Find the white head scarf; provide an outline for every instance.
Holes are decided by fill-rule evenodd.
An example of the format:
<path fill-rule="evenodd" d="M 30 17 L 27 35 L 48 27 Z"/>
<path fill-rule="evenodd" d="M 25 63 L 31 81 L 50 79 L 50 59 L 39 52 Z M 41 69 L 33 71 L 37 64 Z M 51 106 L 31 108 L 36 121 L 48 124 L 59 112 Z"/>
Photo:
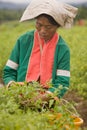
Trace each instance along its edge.
<path fill-rule="evenodd" d="M 32 0 L 28 6 L 25 10 L 22 16 L 20 21 L 22 22 L 23 21 L 29 20 L 33 19 L 42 14 L 46 14 L 52 16 L 55 21 L 59 24 L 60 24 L 60 26 L 64 27 L 69 28 L 71 27 L 73 23 L 73 19 L 74 19 L 76 15 L 78 10 L 77 8 L 72 6 L 68 4 L 63 3 L 56 0 Z"/>

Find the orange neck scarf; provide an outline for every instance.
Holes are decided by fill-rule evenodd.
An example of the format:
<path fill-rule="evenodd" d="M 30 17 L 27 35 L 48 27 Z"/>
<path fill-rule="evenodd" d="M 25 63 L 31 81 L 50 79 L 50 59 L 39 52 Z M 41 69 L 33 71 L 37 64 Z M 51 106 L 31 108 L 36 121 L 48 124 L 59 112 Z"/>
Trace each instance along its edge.
<path fill-rule="evenodd" d="M 34 44 L 32 49 L 31 58 L 30 56 L 27 72 L 26 77 L 26 81 L 28 82 L 33 81 L 37 81 L 39 78 L 40 76 L 40 83 L 44 86 L 46 86 L 46 83 L 49 82 L 49 81 L 52 77 L 52 70 L 54 61 L 54 57 L 56 45 L 58 41 L 58 35 L 56 32 L 53 37 L 48 43 L 44 43 L 44 40 L 39 37 L 38 31 L 37 30 L 34 34 Z"/>

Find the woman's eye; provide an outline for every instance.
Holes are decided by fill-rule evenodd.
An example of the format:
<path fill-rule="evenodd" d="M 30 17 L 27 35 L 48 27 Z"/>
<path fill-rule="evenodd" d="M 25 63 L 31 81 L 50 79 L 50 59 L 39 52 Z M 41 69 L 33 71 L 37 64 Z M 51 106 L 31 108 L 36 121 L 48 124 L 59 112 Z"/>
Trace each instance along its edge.
<path fill-rule="evenodd" d="M 44 29 L 49 30 L 53 27 L 50 25 L 43 25 L 39 23 L 36 23 L 36 27 L 39 28 L 44 27 Z"/>
<path fill-rule="evenodd" d="M 50 29 L 51 29 L 51 26 L 48 26 L 45 28 Z"/>
<path fill-rule="evenodd" d="M 36 25 L 37 27 L 41 27 L 42 25 L 38 23 L 36 23 Z"/>

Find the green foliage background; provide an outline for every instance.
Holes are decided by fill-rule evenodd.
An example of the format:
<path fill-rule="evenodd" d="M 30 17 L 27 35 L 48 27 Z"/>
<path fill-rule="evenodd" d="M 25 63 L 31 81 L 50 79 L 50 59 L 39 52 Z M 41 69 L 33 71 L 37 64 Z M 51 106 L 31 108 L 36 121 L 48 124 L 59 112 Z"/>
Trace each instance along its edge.
<path fill-rule="evenodd" d="M 0 22 L 7 21 L 11 20 L 9 21 L 11 21 L 19 19 L 21 17 L 23 10 L 16 10 L 4 9 L 0 9 Z"/>

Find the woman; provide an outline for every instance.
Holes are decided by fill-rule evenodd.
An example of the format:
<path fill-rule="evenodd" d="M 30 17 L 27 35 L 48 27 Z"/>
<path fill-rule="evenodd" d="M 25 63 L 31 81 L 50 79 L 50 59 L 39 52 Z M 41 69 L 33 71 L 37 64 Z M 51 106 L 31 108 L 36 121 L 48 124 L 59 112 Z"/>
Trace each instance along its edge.
<path fill-rule="evenodd" d="M 29 20 L 32 19 L 36 19 L 36 30 L 29 32 L 23 35 L 18 39 L 16 44 L 12 51 L 12 52 L 8 61 L 4 69 L 4 73 L 3 78 L 6 85 L 10 87 L 13 82 L 17 82 L 22 85 L 24 81 L 30 82 L 34 81 L 38 81 L 47 91 L 44 95 L 38 95 L 38 98 L 40 98 L 43 100 L 47 100 L 48 94 L 53 94 L 56 89 L 61 85 L 63 87 L 58 95 L 59 98 L 63 96 L 67 90 L 68 89 L 65 89 L 69 87 L 70 75 L 70 52 L 69 48 L 66 43 L 61 36 L 57 33 L 57 29 L 60 27 L 70 27 L 72 24 L 73 19 L 75 16 L 77 12 L 77 8 L 71 6 L 63 3 L 61 3 L 55 0 L 43 0 L 41 1 L 33 0 L 29 5 L 25 11 L 21 19 L 21 21 Z M 46 82 L 50 82 L 51 81 L 53 87 L 51 88 L 50 89 Z"/>

